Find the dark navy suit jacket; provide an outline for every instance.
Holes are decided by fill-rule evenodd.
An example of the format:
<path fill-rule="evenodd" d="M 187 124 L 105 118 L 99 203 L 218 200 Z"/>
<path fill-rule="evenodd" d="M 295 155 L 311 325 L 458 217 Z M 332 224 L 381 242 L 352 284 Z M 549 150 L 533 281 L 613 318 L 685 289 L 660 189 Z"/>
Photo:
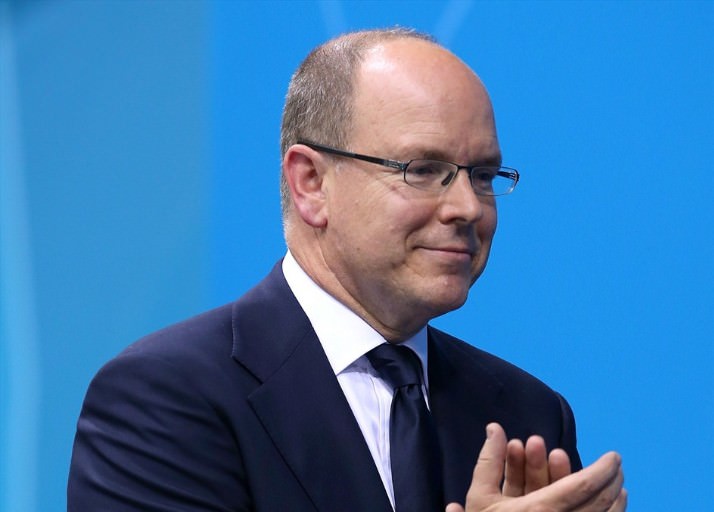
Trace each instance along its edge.
<path fill-rule="evenodd" d="M 288 287 L 279 264 L 265 280 L 239 300 L 150 335 L 132 345 L 101 369 L 90 385 L 78 423 L 68 485 L 69 512 L 120 511 L 391 511 L 390 503 L 366 443 L 311 324 Z M 428 366 L 430 403 L 443 453 L 445 503 L 464 500 L 488 422 L 498 421 L 510 436 L 525 439 L 533 433 L 544 437 L 549 448 L 562 447 L 569 453 L 575 469 L 580 468 L 572 412 L 564 399 L 538 380 L 514 366 L 435 329 L 428 328 Z"/>

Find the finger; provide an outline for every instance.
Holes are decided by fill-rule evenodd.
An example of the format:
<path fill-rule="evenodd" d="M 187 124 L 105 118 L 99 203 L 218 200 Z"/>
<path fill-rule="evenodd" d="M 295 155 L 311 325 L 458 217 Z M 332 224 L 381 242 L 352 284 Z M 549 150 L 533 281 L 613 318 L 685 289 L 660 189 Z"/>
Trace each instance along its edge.
<path fill-rule="evenodd" d="M 513 497 L 522 496 L 525 491 L 525 447 L 520 439 L 512 439 L 507 443 L 506 454 L 505 479 L 503 486 L 503 495 Z"/>
<path fill-rule="evenodd" d="M 480 452 L 473 474 L 472 483 L 468 491 L 467 500 L 471 499 L 480 502 L 482 498 L 487 498 L 496 495 L 501 497 L 500 485 L 504 475 L 504 468 L 506 453 L 506 436 L 502 427 L 497 423 L 489 423 L 486 428 L 487 437 Z"/>
<path fill-rule="evenodd" d="M 550 481 L 554 482 L 570 474 L 571 470 L 570 462 L 568 454 L 563 450 L 559 448 L 552 450 L 548 457 L 548 464 Z"/>
<path fill-rule="evenodd" d="M 542 437 L 538 436 L 531 436 L 527 441 L 525 447 L 525 495 L 546 486 L 550 483 L 547 455 L 545 443 Z"/>
<path fill-rule="evenodd" d="M 623 490 L 624 478 L 624 474 L 621 467 L 615 478 L 583 504 L 575 509 L 577 512 L 593 512 L 610 511 L 620 497 Z"/>
<path fill-rule="evenodd" d="M 612 507 L 609 510 L 609 512 L 624 512 L 627 506 L 628 496 L 627 490 L 623 488 L 621 491 Z"/>
<path fill-rule="evenodd" d="M 616 452 L 609 452 L 584 469 L 566 476 L 547 486 L 526 496 L 526 502 L 540 505 L 544 504 L 556 510 L 575 510 L 579 511 L 594 510 L 607 510 L 614 502 L 622 485 L 621 458 Z M 591 507 L 603 492 L 613 491 L 619 489 L 612 496 L 612 501 L 606 506 L 600 505 L 599 509 Z"/>
<path fill-rule="evenodd" d="M 456 503 L 451 503 L 446 506 L 445 512 L 465 512 L 463 507 L 460 504 Z"/>

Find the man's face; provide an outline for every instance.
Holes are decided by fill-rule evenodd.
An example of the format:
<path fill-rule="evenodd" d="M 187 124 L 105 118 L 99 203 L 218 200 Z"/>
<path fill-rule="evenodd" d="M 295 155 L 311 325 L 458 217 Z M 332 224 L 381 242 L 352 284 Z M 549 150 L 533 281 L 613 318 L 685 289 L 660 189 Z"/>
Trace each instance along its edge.
<path fill-rule="evenodd" d="M 325 262 L 348 295 L 348 306 L 354 300 L 366 320 L 396 338 L 406 337 L 432 318 L 459 307 L 465 302 L 470 287 L 485 267 L 496 226 L 496 206 L 493 198 L 475 196 L 465 172 L 460 172 L 448 188 L 436 194 L 413 188 L 404 182 L 402 174 L 374 164 L 350 159 L 339 159 L 339 164 L 327 177 L 327 224 L 321 243 Z M 424 158 L 444 160 L 464 165 L 500 163 L 500 155 L 490 101 L 481 83 L 466 66 L 448 52 L 423 41 L 402 40 L 372 49 L 358 76 L 349 151 L 402 161 Z"/>

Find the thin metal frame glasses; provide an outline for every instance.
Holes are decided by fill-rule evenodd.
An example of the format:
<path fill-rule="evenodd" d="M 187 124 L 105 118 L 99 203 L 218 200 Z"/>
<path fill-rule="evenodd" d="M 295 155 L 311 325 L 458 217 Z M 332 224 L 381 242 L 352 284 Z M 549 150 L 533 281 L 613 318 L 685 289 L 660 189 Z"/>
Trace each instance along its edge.
<path fill-rule="evenodd" d="M 519 174 L 516 169 L 500 166 L 465 166 L 446 161 L 426 159 L 415 159 L 405 162 L 387 159 L 350 152 L 302 140 L 297 142 L 317 151 L 364 161 L 380 165 L 402 172 L 405 183 L 419 189 L 442 192 L 454 181 L 459 171 L 463 169 L 467 171 L 474 194 L 482 196 L 499 196 L 511 193 L 519 181 Z"/>

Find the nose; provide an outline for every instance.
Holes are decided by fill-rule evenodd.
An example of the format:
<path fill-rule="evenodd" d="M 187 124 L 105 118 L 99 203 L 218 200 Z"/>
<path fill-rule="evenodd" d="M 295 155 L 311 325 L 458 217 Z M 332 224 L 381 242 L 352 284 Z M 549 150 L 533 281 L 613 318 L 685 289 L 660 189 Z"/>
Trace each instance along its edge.
<path fill-rule="evenodd" d="M 481 201 L 491 199 L 486 197 L 482 198 L 476 195 L 471 184 L 468 170 L 462 167 L 457 173 L 444 191 L 441 196 L 440 215 L 442 222 L 447 223 L 454 222 L 468 224 L 477 222 L 483 215 L 484 204 Z"/>

